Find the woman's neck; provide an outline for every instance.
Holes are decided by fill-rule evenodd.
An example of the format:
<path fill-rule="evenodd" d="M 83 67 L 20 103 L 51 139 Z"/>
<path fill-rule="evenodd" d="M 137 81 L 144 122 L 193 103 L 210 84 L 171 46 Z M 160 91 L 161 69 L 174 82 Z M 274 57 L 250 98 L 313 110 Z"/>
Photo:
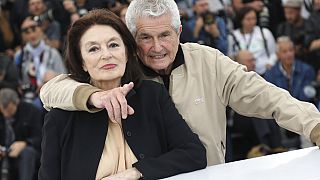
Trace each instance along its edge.
<path fill-rule="evenodd" d="M 121 83 L 121 79 L 116 79 L 118 80 L 106 81 L 96 81 L 92 80 L 91 83 L 94 86 L 106 91 L 106 90 L 110 90 L 115 88 L 120 87 Z"/>
<path fill-rule="evenodd" d="M 253 28 L 243 28 L 242 31 L 243 34 L 248 34 L 253 32 Z"/>

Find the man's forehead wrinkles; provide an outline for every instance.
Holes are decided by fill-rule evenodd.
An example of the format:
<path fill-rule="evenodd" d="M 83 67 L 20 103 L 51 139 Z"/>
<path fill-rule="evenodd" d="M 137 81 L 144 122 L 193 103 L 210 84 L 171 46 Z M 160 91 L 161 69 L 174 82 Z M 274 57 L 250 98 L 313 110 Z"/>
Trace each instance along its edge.
<path fill-rule="evenodd" d="M 152 26 L 145 26 L 137 29 L 138 34 L 161 34 L 163 33 L 172 31 L 172 30 L 171 26 L 160 26 L 156 27 Z"/>

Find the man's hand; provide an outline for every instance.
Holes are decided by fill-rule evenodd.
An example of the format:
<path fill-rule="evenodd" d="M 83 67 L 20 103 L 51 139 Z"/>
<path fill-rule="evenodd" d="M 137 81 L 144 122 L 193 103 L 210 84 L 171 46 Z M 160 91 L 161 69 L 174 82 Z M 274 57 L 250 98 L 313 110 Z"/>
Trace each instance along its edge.
<path fill-rule="evenodd" d="M 118 179 L 119 180 L 119 179 L 126 180 L 136 180 L 140 178 L 141 178 L 141 173 L 135 168 L 132 168 L 128 169 L 117 174 L 107 177 L 106 177 L 101 180 L 114 180 Z"/>
<path fill-rule="evenodd" d="M 74 1 L 70 0 L 64 0 L 63 3 L 64 9 L 71 13 L 72 13 L 72 14 L 77 12 L 77 9 L 74 3 Z"/>
<path fill-rule="evenodd" d="M 125 97 L 128 93 L 134 86 L 133 82 L 128 83 L 130 84 L 125 84 L 124 86 L 112 89 L 107 91 L 97 92 L 92 94 L 89 99 L 89 104 L 94 106 L 97 108 L 105 108 L 111 121 L 116 122 L 120 124 L 121 122 L 121 118 L 126 119 L 128 115 L 132 115 L 134 112 L 133 108 L 128 105 Z"/>
<path fill-rule="evenodd" d="M 311 51 L 315 50 L 320 49 L 320 39 L 318 39 L 313 41 L 312 40 L 309 50 Z"/>
<path fill-rule="evenodd" d="M 27 145 L 28 144 L 24 141 L 17 141 L 13 143 L 10 147 L 9 157 L 15 158 L 19 156 L 21 152 Z"/>
<path fill-rule="evenodd" d="M 258 12 L 262 11 L 263 7 L 264 7 L 264 3 L 261 1 L 254 1 L 250 3 L 247 4 Z"/>
<path fill-rule="evenodd" d="M 218 27 L 216 23 L 213 23 L 209 25 L 205 25 L 205 31 L 209 33 L 209 35 L 210 33 L 212 37 L 216 38 L 220 36 L 220 33 Z"/>
<path fill-rule="evenodd" d="M 199 36 L 200 31 L 204 25 L 204 21 L 202 17 L 200 16 L 197 17 L 197 18 L 193 32 L 193 35 L 195 39 L 196 37 L 196 40 Z"/>

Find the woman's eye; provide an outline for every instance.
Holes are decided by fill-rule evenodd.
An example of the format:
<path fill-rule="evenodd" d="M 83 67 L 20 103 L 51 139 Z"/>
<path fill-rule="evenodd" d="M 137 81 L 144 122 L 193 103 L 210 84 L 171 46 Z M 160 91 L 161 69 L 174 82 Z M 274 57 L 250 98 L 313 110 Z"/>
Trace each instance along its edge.
<path fill-rule="evenodd" d="M 98 49 L 98 47 L 91 47 L 89 50 L 89 52 L 96 52 Z"/>
<path fill-rule="evenodd" d="M 115 43 L 111 43 L 109 46 L 109 47 L 114 48 L 115 47 L 119 47 L 119 44 Z"/>

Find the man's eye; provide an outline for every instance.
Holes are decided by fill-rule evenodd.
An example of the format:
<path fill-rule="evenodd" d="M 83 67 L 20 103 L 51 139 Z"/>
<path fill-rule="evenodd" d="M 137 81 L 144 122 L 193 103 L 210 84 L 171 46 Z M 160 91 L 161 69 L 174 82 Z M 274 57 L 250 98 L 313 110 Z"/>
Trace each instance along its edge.
<path fill-rule="evenodd" d="M 165 34 L 160 35 L 163 37 L 167 37 L 171 35 L 167 33 Z"/>
<path fill-rule="evenodd" d="M 148 36 L 142 36 L 141 39 L 144 40 L 149 40 L 151 38 Z"/>

